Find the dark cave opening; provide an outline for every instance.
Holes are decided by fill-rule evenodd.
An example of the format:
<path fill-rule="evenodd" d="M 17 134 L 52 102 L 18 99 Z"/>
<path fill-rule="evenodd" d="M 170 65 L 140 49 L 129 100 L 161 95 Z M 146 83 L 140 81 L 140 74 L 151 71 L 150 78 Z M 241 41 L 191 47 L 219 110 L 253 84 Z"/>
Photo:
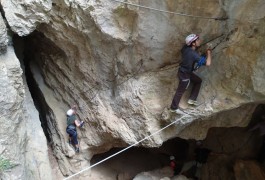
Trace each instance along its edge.
<path fill-rule="evenodd" d="M 153 171 L 157 169 L 161 169 L 170 165 L 170 156 L 174 156 L 178 167 L 178 174 L 186 175 L 186 177 L 192 178 L 191 171 L 192 167 L 194 167 L 198 157 L 196 153 L 197 149 L 202 148 L 207 149 L 210 151 L 207 158 L 208 168 L 200 169 L 201 173 L 209 173 L 209 171 L 213 171 L 212 176 L 228 179 L 236 179 L 235 170 L 239 160 L 250 160 L 256 162 L 261 166 L 264 167 L 263 160 L 264 162 L 264 153 L 261 153 L 263 146 L 263 135 L 261 134 L 259 129 L 251 130 L 256 125 L 265 121 L 265 104 L 259 104 L 256 108 L 252 116 L 252 119 L 247 127 L 232 127 L 228 128 L 222 127 L 216 127 L 210 128 L 205 139 L 201 141 L 192 140 L 186 140 L 179 138 L 171 139 L 163 143 L 162 147 L 156 148 L 152 148 L 134 147 L 122 153 L 95 167 L 94 171 L 97 171 L 101 173 L 105 173 L 106 176 L 112 176 L 117 179 L 121 179 L 125 178 L 132 179 L 139 173 L 144 172 Z M 122 150 L 122 148 L 113 148 L 107 152 L 100 154 L 94 155 L 91 161 L 92 165 Z M 218 169 L 224 173 L 222 177 L 218 173 Z M 206 177 L 206 174 L 200 174 L 200 177 Z M 199 148 L 198 146 L 198 142 L 200 142 Z"/>
<path fill-rule="evenodd" d="M 51 141 L 51 137 L 50 136 L 47 115 L 50 111 L 43 94 L 39 87 L 37 80 L 35 79 L 31 69 L 30 64 L 33 61 L 35 61 L 35 56 L 31 53 L 37 50 L 38 46 L 38 44 L 32 44 L 28 43 L 33 40 L 33 42 L 35 37 L 41 35 L 41 33 L 35 32 L 32 33 L 32 34 L 26 37 L 19 37 L 18 35 L 14 35 L 13 38 L 13 43 L 15 51 L 16 54 L 21 64 L 26 80 L 27 84 L 33 100 L 35 106 L 39 113 L 39 116 L 41 123 L 42 128 L 46 137 L 49 143 Z"/>
<path fill-rule="evenodd" d="M 128 177 L 132 178 L 137 174 L 144 171 L 149 171 L 167 166 L 170 162 L 170 156 L 174 156 L 178 162 L 183 162 L 189 157 L 189 141 L 178 138 L 173 139 L 169 140 L 163 144 L 160 148 L 154 148 L 134 147 L 122 153 L 103 163 L 94 169 L 103 173 L 102 170 L 107 172 L 109 171 L 117 173 L 115 176 L 119 176 L 122 174 L 127 174 Z M 92 165 L 108 157 L 113 154 L 118 152 L 122 150 L 122 148 L 113 148 L 107 152 L 93 156 L 91 161 L 91 165 Z M 178 166 L 182 166 L 184 163 L 179 163 Z M 122 163 L 125 166 L 121 166 Z M 172 143 L 174 145 L 172 148 Z"/>

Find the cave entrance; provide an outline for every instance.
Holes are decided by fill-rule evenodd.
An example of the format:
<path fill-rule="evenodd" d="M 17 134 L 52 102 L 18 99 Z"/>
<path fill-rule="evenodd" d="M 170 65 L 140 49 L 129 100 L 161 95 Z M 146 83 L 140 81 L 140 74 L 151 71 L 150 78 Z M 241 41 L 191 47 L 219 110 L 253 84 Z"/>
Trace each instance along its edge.
<path fill-rule="evenodd" d="M 178 138 L 171 139 L 163 143 L 162 147 L 156 148 L 150 148 L 134 147 L 92 168 L 92 173 L 91 177 L 96 178 L 108 177 L 110 179 L 132 179 L 140 173 L 142 174 L 141 178 L 145 177 L 150 179 L 151 175 L 147 173 L 143 174 L 142 172 L 148 172 L 152 171 L 154 176 L 161 178 L 157 173 L 165 173 L 165 178 L 173 175 L 163 169 L 170 166 L 170 156 L 174 155 L 180 173 L 191 178 L 191 169 L 196 163 L 196 155 L 197 149 L 202 148 L 208 149 L 210 151 L 207 156 L 206 165 L 200 166 L 195 175 L 198 176 L 210 179 L 216 178 L 223 179 L 236 179 L 241 172 L 239 168 L 241 163 L 247 162 L 246 164 L 253 163 L 248 171 L 252 168 L 261 172 L 263 171 L 264 165 L 261 160 L 262 156 L 260 153 L 264 145 L 263 143 L 263 139 L 258 130 L 251 131 L 250 129 L 259 123 L 265 120 L 265 104 L 259 104 L 253 114 L 251 121 L 247 127 L 232 127 L 228 128 L 220 127 L 216 127 L 210 128 L 207 134 L 207 137 L 198 144 L 198 141 L 194 140 L 186 140 Z M 114 148 L 107 152 L 93 156 L 91 161 L 91 165 L 100 161 L 121 150 L 120 148 Z"/>
<path fill-rule="evenodd" d="M 28 36 L 24 37 L 20 37 L 17 35 L 13 35 L 13 44 L 15 51 L 16 55 L 20 61 L 29 90 L 31 94 L 34 104 L 39 113 L 39 116 L 44 133 L 49 143 L 51 139 L 50 127 L 48 126 L 51 116 L 51 111 L 45 99 L 42 91 L 39 87 L 46 83 L 42 80 L 43 68 L 44 63 L 47 63 L 47 60 L 51 60 L 50 58 L 54 56 L 63 56 L 61 50 L 57 47 L 56 47 L 54 43 L 49 40 L 41 33 L 37 31 L 35 31 Z"/>
<path fill-rule="evenodd" d="M 141 172 L 146 171 L 150 171 L 156 169 L 160 169 L 170 164 L 170 156 L 174 156 L 176 160 L 180 162 L 184 162 L 188 158 L 189 150 L 189 141 L 177 138 L 166 141 L 161 147 L 157 148 L 152 148 L 134 147 L 108 160 L 92 169 L 92 177 L 95 178 L 105 177 L 109 177 L 109 179 L 132 179 L 136 175 Z M 91 165 L 96 163 L 121 150 L 121 148 L 113 148 L 107 152 L 100 154 L 94 156 L 91 161 Z"/>

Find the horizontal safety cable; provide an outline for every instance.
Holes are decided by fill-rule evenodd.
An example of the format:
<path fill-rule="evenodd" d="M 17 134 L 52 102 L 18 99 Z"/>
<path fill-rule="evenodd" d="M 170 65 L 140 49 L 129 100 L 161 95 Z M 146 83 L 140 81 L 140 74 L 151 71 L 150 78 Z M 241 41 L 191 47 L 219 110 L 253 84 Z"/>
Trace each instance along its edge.
<path fill-rule="evenodd" d="M 229 18 L 225 17 L 211 17 L 199 16 L 187 14 L 174 12 L 170 11 L 163 10 L 150 7 L 140 5 L 132 3 L 122 1 L 118 0 L 111 0 L 114 1 L 125 4 L 133 6 L 147 9 L 161 12 L 166 13 L 173 14 L 181 16 L 184 16 L 198 18 L 207 19 L 222 20 L 226 20 Z"/>
<path fill-rule="evenodd" d="M 98 165 L 115 156 L 127 150 L 149 138 L 159 133 L 170 126 L 174 124 L 178 121 L 179 121 L 183 118 L 187 117 L 191 117 L 191 115 L 187 114 L 184 115 L 180 118 L 177 119 L 166 126 L 153 133 L 152 134 L 137 142 L 132 145 L 129 146 L 116 153 L 115 153 L 108 157 L 84 169 L 70 176 L 69 176 L 63 180 L 67 180 L 77 175 L 82 173 L 83 172 L 88 170 Z"/>

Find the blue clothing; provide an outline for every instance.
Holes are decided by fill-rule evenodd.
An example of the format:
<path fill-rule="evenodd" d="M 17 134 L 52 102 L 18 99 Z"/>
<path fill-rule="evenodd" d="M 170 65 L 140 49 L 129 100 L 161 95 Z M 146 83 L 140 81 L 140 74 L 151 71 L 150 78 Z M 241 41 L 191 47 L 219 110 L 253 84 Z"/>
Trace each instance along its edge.
<path fill-rule="evenodd" d="M 180 100 L 185 91 L 188 87 L 191 81 L 193 84 L 193 86 L 190 97 L 189 99 L 194 100 L 196 100 L 200 90 L 201 84 L 202 81 L 200 77 L 193 73 L 195 65 L 198 64 L 201 58 L 199 54 L 189 46 L 185 46 L 181 49 L 182 57 L 182 61 L 180 65 L 179 72 L 178 70 L 179 84 L 177 90 L 172 101 L 171 108 L 173 110 L 178 109 Z M 204 64 L 205 61 L 200 64 Z"/>
<path fill-rule="evenodd" d="M 78 143 L 77 137 L 77 133 L 76 129 L 67 128 L 66 131 L 69 135 L 70 139 L 71 137 L 71 142 L 75 145 L 79 144 Z"/>
<path fill-rule="evenodd" d="M 201 66 L 206 65 L 206 57 L 205 56 L 201 56 L 199 61 L 196 63 L 195 63 L 194 67 L 194 71 L 195 71 L 201 67 Z"/>
<path fill-rule="evenodd" d="M 181 51 L 182 55 L 182 61 L 180 65 L 180 71 L 181 71 L 185 73 L 193 73 L 191 72 L 195 69 L 194 68 L 195 63 L 198 63 L 201 57 L 200 56 L 197 52 L 190 47 L 188 46 L 184 46 Z"/>
<path fill-rule="evenodd" d="M 78 144 L 77 136 L 77 132 L 75 122 L 74 122 L 77 118 L 76 119 L 76 115 L 71 115 L 73 116 L 67 116 L 67 126 L 66 131 L 69 135 L 69 137 L 70 137 L 73 144 L 76 145 Z"/>

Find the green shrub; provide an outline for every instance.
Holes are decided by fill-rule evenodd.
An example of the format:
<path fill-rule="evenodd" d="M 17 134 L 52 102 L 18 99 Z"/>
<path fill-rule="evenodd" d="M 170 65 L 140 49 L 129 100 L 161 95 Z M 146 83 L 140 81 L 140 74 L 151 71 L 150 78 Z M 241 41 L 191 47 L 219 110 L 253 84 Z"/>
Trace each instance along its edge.
<path fill-rule="evenodd" d="M 12 168 L 13 167 L 15 166 L 10 162 L 10 160 L 2 158 L 1 156 L 0 159 L 0 173 L 4 171 Z"/>

